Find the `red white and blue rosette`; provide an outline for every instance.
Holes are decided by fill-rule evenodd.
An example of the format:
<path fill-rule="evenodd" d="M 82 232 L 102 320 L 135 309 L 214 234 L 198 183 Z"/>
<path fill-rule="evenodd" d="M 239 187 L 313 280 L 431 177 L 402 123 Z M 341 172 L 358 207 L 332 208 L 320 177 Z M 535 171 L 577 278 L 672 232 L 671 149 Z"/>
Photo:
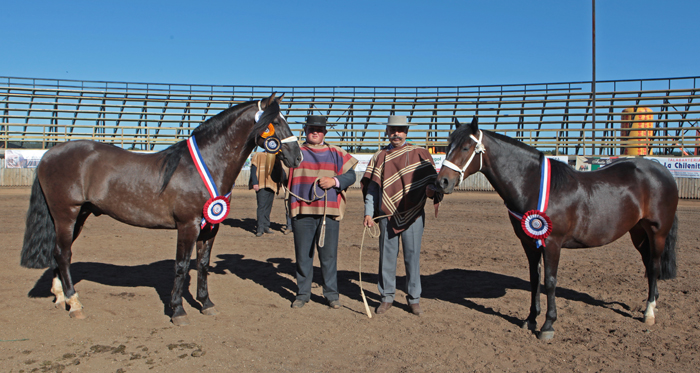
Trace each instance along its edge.
<path fill-rule="evenodd" d="M 547 209 L 549 200 L 551 181 L 551 161 L 546 157 L 541 165 L 541 171 L 540 186 L 537 209 L 529 211 L 522 215 L 509 209 L 508 212 L 515 218 L 520 220 L 522 229 L 527 235 L 535 240 L 537 248 L 545 247 L 545 240 L 551 233 L 553 229 L 553 225 L 551 219 L 544 213 Z"/>
<path fill-rule="evenodd" d="M 537 210 L 530 210 L 524 214 L 521 220 L 521 224 L 523 229 L 526 234 L 536 240 L 543 240 L 551 234 L 552 230 L 552 221 L 545 213 Z"/>
<path fill-rule="evenodd" d="M 230 210 L 229 205 L 229 199 L 225 196 L 218 196 L 210 199 L 205 203 L 203 210 L 204 216 L 207 221 L 212 224 L 217 224 L 222 222 L 227 216 Z"/>
<path fill-rule="evenodd" d="M 200 228 L 204 229 L 208 223 L 210 227 L 222 222 L 228 215 L 230 208 L 230 193 L 224 196 L 220 196 L 216 185 L 201 155 L 194 136 L 191 136 L 187 141 L 189 151 L 193 160 L 195 166 L 211 197 L 204 205 L 203 210 L 204 219 L 202 219 Z"/>

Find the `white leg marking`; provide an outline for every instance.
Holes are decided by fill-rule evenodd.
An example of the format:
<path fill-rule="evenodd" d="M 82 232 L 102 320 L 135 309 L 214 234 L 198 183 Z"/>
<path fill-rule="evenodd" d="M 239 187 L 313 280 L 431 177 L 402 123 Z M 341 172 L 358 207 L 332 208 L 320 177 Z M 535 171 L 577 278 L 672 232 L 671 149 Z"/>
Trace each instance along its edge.
<path fill-rule="evenodd" d="M 650 325 L 654 325 L 655 323 L 655 317 L 654 310 L 656 306 L 656 302 L 655 300 L 651 302 L 647 302 L 647 306 L 646 310 L 644 314 L 644 320 L 645 324 Z"/>
<path fill-rule="evenodd" d="M 51 291 L 55 296 L 56 298 L 54 304 L 55 302 L 56 307 L 65 307 L 65 299 L 62 287 L 62 283 L 58 277 L 54 277 L 52 283 Z"/>
<path fill-rule="evenodd" d="M 70 306 L 70 310 L 69 313 L 72 319 L 73 318 L 80 319 L 84 319 L 85 315 L 82 310 L 82 304 L 79 302 L 78 297 L 78 293 L 76 292 L 75 294 L 66 300 L 66 303 Z"/>

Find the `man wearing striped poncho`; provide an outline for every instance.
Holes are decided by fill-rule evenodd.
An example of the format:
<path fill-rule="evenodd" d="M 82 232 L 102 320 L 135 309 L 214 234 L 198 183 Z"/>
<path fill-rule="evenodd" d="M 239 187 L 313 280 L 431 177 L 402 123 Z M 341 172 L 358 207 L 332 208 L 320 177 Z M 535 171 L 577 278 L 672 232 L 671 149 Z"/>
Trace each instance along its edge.
<path fill-rule="evenodd" d="M 322 116 L 308 116 L 305 127 L 306 141 L 301 147 L 303 160 L 299 166 L 289 170 L 290 211 L 294 236 L 296 263 L 296 273 L 298 292 L 291 308 L 301 308 L 310 300 L 313 271 L 314 248 L 318 249 L 323 281 L 323 294 L 331 308 L 340 308 L 337 278 L 337 254 L 339 223 L 344 214 L 346 201 L 345 190 L 357 180 L 354 170 L 357 160 L 341 148 L 325 143 L 326 125 L 326 118 Z"/>
<path fill-rule="evenodd" d="M 363 193 L 365 197 L 365 212 L 364 225 L 370 227 L 374 225 L 374 218 L 389 215 L 379 219 L 380 235 L 379 241 L 380 251 L 378 289 L 382 298 L 381 303 L 375 312 L 379 314 L 385 313 L 392 307 L 396 291 L 396 269 L 400 237 L 403 244 L 404 259 L 406 270 L 406 281 L 407 301 L 413 314 L 419 315 L 423 313 L 419 303 L 421 292 L 419 257 L 425 219 L 424 208 L 427 198 L 432 198 L 437 207 L 443 195 L 434 191 L 433 184 L 437 174 L 432 157 L 426 149 L 406 143 L 408 124 L 405 116 L 389 116 L 386 133 L 390 141 L 388 146 L 374 154 L 361 181 Z"/>

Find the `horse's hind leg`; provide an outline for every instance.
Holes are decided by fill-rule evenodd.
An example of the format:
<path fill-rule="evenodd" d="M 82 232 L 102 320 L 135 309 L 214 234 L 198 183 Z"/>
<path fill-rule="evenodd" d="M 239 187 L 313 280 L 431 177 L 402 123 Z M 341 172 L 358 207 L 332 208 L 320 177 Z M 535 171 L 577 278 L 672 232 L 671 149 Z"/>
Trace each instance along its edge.
<path fill-rule="evenodd" d="M 54 276 L 52 282 L 51 292 L 55 295 L 55 307 L 65 310 L 65 306 L 66 304 L 63 289 L 62 283 L 60 279 L 60 273 L 57 267 L 54 270 Z"/>
<path fill-rule="evenodd" d="M 66 302 L 65 296 L 63 291 L 63 287 L 59 270 L 56 267 L 54 270 L 54 277 L 52 283 L 51 291 L 55 296 L 55 306 L 65 310 Z M 87 218 L 91 213 L 85 209 L 82 209 L 75 224 L 73 231 L 73 243 L 78 236 Z"/>
<path fill-rule="evenodd" d="M 70 266 L 72 254 L 72 244 L 76 236 L 75 230 L 77 221 L 80 221 L 81 226 L 85 219 L 76 218 L 79 216 L 79 208 L 74 207 L 66 209 L 69 211 L 62 213 L 57 213 L 53 214 L 56 231 L 56 245 L 54 250 L 54 254 L 58 266 L 57 269 L 58 277 L 63 289 L 63 294 L 65 298 L 65 302 L 70 306 L 70 314 L 71 318 L 82 319 L 86 317 L 82 309 L 82 305 L 78 299 L 78 295 L 75 291 L 70 273 Z"/>
<path fill-rule="evenodd" d="M 630 235 L 635 246 L 640 253 L 646 270 L 646 275 L 648 283 L 648 294 L 644 316 L 644 322 L 648 325 L 655 325 L 655 320 L 656 301 L 658 298 L 658 291 L 657 282 L 660 271 L 660 261 L 664 246 L 666 237 L 662 235 L 655 229 L 651 227 L 645 228 L 641 222 L 630 230 Z"/>
<path fill-rule="evenodd" d="M 214 237 L 203 241 L 197 241 L 197 270 L 198 274 L 197 291 L 197 295 L 196 299 L 202 303 L 202 314 L 207 315 L 215 315 L 218 313 L 214 307 L 214 303 L 210 300 L 208 290 L 208 283 L 207 281 L 211 250 L 214 242 Z"/>

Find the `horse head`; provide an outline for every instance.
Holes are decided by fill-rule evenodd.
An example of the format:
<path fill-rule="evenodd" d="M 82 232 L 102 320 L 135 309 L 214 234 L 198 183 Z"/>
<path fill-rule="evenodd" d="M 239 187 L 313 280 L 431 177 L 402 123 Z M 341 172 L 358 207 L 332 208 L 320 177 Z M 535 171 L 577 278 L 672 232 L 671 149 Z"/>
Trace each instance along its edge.
<path fill-rule="evenodd" d="M 474 116 L 470 125 L 461 126 L 458 120 L 455 121 L 456 129 L 450 136 L 450 142 L 445 159 L 435 182 L 436 189 L 444 193 L 452 193 L 455 187 L 459 185 L 466 177 L 479 171 L 483 166 L 483 158 L 486 151 L 482 142 L 483 136 L 483 132 L 478 129 L 478 118 Z M 480 154 L 478 162 L 472 162 L 477 155 Z"/>
<path fill-rule="evenodd" d="M 293 134 L 289 127 L 285 117 L 281 114 L 280 103 L 284 96 L 284 94 L 275 99 L 275 92 L 270 97 L 259 102 L 258 111 L 255 118 L 256 122 L 252 135 L 257 146 L 270 150 L 270 147 L 279 147 L 272 151 L 277 151 L 277 157 L 289 168 L 297 167 L 302 162 L 302 155 L 298 140 Z"/>

